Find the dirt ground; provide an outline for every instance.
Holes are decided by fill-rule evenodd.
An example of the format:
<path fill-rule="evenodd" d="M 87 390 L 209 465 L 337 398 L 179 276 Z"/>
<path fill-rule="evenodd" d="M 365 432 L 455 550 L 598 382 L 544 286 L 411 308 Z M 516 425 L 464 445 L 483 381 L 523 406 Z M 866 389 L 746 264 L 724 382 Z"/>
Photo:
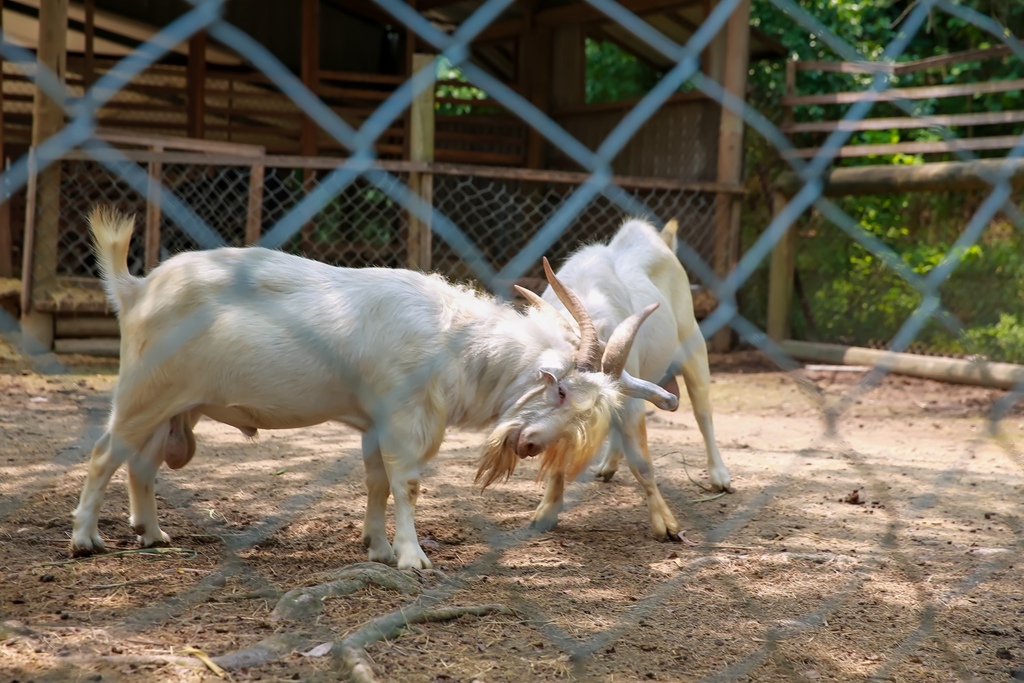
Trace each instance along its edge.
<path fill-rule="evenodd" d="M 718 440 L 737 492 L 713 500 L 687 477 L 706 482 L 702 443 L 688 406 L 649 417 L 649 437 L 662 492 L 697 546 L 659 543 L 650 536 L 645 505 L 624 466 L 610 483 L 574 482 L 559 527 L 546 534 L 522 532 L 542 491 L 528 462 L 508 481 L 481 493 L 472 485 L 480 433 L 453 432 L 426 472 L 416 523 L 426 552 L 440 572 L 414 576 L 443 605 L 503 604 L 512 611 L 419 625 L 366 648 L 379 680 L 454 683 L 573 679 L 603 681 L 1024 681 L 1024 528 L 1020 513 L 1024 411 L 1010 411 L 993 439 L 986 416 L 1003 393 L 891 376 L 851 405 L 829 437 L 820 402 L 832 403 L 864 376 L 857 372 L 780 372 L 751 352 L 713 358 L 713 399 Z M 199 423 L 197 458 L 181 471 L 162 471 L 157 489 L 162 522 L 179 551 L 113 554 L 72 562 L 68 554 L 70 518 L 114 378 L 112 365 L 65 357 L 73 372 L 41 377 L 11 359 L 0 365 L 0 682 L 99 680 L 193 681 L 218 679 L 188 647 L 214 657 L 255 645 L 266 637 L 306 629 L 315 642 L 339 641 L 373 618 L 410 604 L 416 597 L 374 585 L 328 600 L 312 622 L 301 624 L 271 618 L 279 592 L 323 582 L 325 572 L 366 560 L 359 536 L 365 497 L 357 433 L 340 425 L 262 434 L 257 444 L 214 422 Z M 340 659 L 305 645 L 277 662 L 230 672 L 225 679 L 334 681 L 342 678 Z M 133 549 L 124 470 L 110 484 L 100 529 L 114 551 Z"/>

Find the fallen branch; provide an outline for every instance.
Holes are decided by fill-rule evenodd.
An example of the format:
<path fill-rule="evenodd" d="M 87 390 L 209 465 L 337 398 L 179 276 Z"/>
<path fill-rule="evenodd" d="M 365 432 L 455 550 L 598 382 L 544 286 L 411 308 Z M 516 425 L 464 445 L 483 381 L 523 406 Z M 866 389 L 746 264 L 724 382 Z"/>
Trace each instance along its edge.
<path fill-rule="evenodd" d="M 482 616 L 494 613 L 511 614 L 511 610 L 504 605 L 492 604 L 493 605 L 443 607 L 431 608 L 415 605 L 375 618 L 335 645 L 332 649 L 332 654 L 340 656 L 353 683 L 375 683 L 377 680 L 373 673 L 365 647 L 374 642 L 398 637 L 404 629 L 413 624 L 446 621 L 458 618 L 465 615 Z"/>

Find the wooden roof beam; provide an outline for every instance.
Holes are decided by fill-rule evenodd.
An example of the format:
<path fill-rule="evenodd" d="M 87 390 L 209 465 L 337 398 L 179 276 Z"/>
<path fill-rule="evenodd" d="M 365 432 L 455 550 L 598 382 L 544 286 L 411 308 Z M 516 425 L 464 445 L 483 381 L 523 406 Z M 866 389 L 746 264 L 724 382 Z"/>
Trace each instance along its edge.
<path fill-rule="evenodd" d="M 595 22 L 607 20 L 607 16 L 589 4 L 582 3 L 568 5 L 541 10 L 534 15 L 534 25 L 539 26 L 554 27 Z M 526 19 L 512 19 L 494 23 L 478 35 L 474 42 L 504 40 L 523 34 L 529 27 Z M 701 0 L 618 0 L 618 4 L 637 15 L 669 9 L 676 9 L 696 4 Z"/>
<path fill-rule="evenodd" d="M 380 24 L 395 24 L 399 22 L 390 14 L 383 10 L 378 8 L 374 3 L 363 0 L 326 0 L 327 3 L 338 9 L 354 16 Z"/>

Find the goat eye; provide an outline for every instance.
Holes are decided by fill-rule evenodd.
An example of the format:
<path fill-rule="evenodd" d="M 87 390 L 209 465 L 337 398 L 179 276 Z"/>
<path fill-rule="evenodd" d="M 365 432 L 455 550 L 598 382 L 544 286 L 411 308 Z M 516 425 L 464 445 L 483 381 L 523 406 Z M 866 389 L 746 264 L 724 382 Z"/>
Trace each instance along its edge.
<path fill-rule="evenodd" d="M 558 389 L 559 403 L 565 402 L 564 401 L 566 397 L 566 392 L 564 388 L 560 386 L 559 387 Z"/>

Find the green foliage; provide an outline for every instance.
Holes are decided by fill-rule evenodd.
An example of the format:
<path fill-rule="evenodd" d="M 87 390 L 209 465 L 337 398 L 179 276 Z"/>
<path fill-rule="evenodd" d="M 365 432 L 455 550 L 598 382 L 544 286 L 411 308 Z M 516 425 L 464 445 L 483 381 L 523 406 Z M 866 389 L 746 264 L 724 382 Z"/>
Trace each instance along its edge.
<path fill-rule="evenodd" d="M 646 63 L 612 43 L 607 41 L 598 41 L 587 38 L 585 44 L 586 73 L 585 98 L 587 104 L 621 101 L 640 98 L 656 85 L 663 74 Z"/>
<path fill-rule="evenodd" d="M 812 209 L 797 226 L 800 235 L 797 267 L 802 286 L 794 319 L 794 334 L 799 338 L 858 344 L 888 342 L 922 301 L 922 295 L 879 259 Z M 934 351 L 980 355 L 1002 360 L 1021 360 L 1021 323 L 1024 319 L 1024 234 L 1004 223 L 990 224 L 981 243 L 959 255 L 955 272 L 939 291 L 944 306 L 964 325 L 965 333 L 957 336 L 933 319 L 916 338 Z M 940 263 L 984 198 L 983 194 L 951 193 L 847 197 L 833 202 L 891 249 L 914 272 L 924 277 Z M 866 58 L 877 59 L 905 25 L 915 5 L 900 1 L 796 0 L 812 16 Z M 771 183 L 787 166 L 779 157 L 777 149 L 754 132 L 748 132 L 746 166 L 750 193 L 745 204 L 743 243 L 747 249 L 771 220 Z M 911 60 L 999 44 L 999 38 L 966 21 L 934 9 L 898 60 Z M 844 61 L 819 35 L 813 35 L 767 0 L 752 0 L 752 25 L 781 42 L 794 59 Z M 892 81 L 892 85 L 902 87 L 1024 78 L 1024 62 L 1013 57 L 908 74 Z M 785 70 L 783 60 L 752 62 L 747 101 L 770 120 L 781 121 Z M 913 104 L 915 115 L 1024 109 L 1024 92 L 1015 91 L 990 95 L 922 101 Z M 830 73 L 800 73 L 797 84 L 799 94 L 828 93 L 865 89 L 872 76 Z M 1024 3 L 999 0 L 968 0 L 960 4 L 997 19 L 1017 36 L 1024 32 Z M 744 314 L 763 325 L 768 266 L 764 263 L 745 288 L 741 302 Z M 858 132 L 848 143 L 941 139 L 936 129 Z M 840 118 L 847 106 L 798 108 L 794 119 L 810 121 Z M 843 165 L 924 163 L 920 155 L 893 156 L 844 160 Z M 879 103 L 872 108 L 871 117 L 908 115 L 893 104 Z M 986 126 L 985 134 L 1020 135 L 1020 125 Z M 819 144 L 824 136 L 799 138 L 801 145 Z M 955 135 L 968 136 L 972 131 L 953 129 Z"/>
<path fill-rule="evenodd" d="M 437 66 L 436 77 L 439 82 L 436 87 L 435 94 L 437 98 L 452 98 L 460 101 L 436 101 L 435 110 L 439 115 L 447 116 L 475 114 L 487 114 L 500 113 L 502 108 L 483 104 L 475 104 L 474 101 L 484 101 L 488 98 L 485 92 L 468 81 L 460 68 L 452 64 L 447 58 L 440 56 L 436 61 Z"/>
<path fill-rule="evenodd" d="M 964 337 L 961 348 L 967 353 L 974 353 L 988 358 L 1018 363 L 1024 362 L 1024 316 L 1019 317 L 1015 314 L 1000 314 L 999 321 L 994 324 L 975 327 L 966 331 Z"/>

